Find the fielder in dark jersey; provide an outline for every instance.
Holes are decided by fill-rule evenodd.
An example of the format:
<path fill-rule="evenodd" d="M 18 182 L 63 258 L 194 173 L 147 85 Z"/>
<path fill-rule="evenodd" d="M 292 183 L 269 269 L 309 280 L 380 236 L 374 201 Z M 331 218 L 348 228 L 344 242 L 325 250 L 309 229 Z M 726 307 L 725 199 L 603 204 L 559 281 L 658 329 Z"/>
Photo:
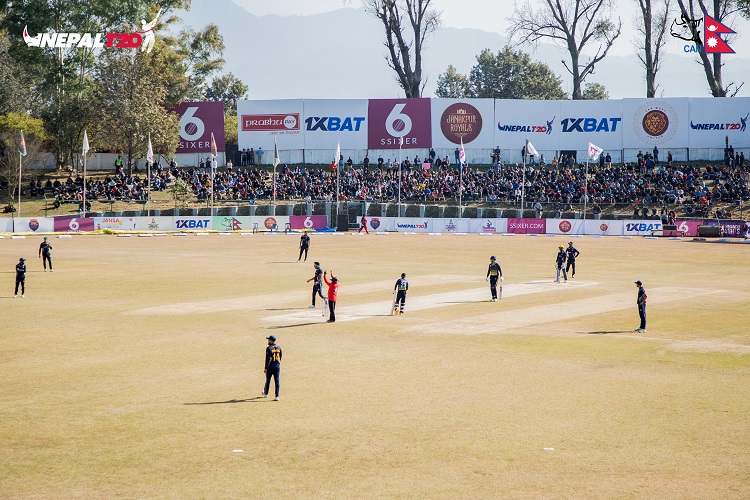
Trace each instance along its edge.
<path fill-rule="evenodd" d="M 562 245 L 558 247 L 559 251 L 556 257 L 556 278 L 555 282 L 560 283 L 560 275 L 562 271 L 564 278 L 566 283 L 568 278 L 567 273 L 565 268 L 565 264 L 567 259 L 567 253 Z"/>
<path fill-rule="evenodd" d="M 486 278 L 486 280 L 490 282 L 491 296 L 491 301 L 496 302 L 498 299 L 498 295 L 497 288 L 498 278 L 501 282 L 503 281 L 502 272 L 500 265 L 496 261 L 496 256 L 491 256 Z"/>
<path fill-rule="evenodd" d="M 315 308 L 316 296 L 320 296 L 323 301 L 327 300 L 322 293 L 322 281 L 323 271 L 320 267 L 320 262 L 314 262 L 315 273 L 313 277 L 307 280 L 307 282 L 313 281 L 312 298 L 312 303 L 308 308 Z"/>
<path fill-rule="evenodd" d="M 638 288 L 637 304 L 640 320 L 640 326 L 634 331 L 641 333 L 646 333 L 646 305 L 647 295 L 643 286 L 642 282 L 639 280 L 634 282 Z"/>
<path fill-rule="evenodd" d="M 394 287 L 394 293 L 396 293 L 396 297 L 394 305 L 394 313 L 403 315 L 405 306 L 406 296 L 409 287 L 408 282 L 406 279 L 406 274 L 402 273 L 400 278 L 397 281 Z"/>
<path fill-rule="evenodd" d="M 15 268 L 16 272 L 15 289 L 15 297 L 17 297 L 19 286 L 21 286 L 22 293 L 22 297 L 25 297 L 25 275 L 27 270 L 24 258 L 20 258 L 19 262 Z"/>
<path fill-rule="evenodd" d="M 571 270 L 572 266 L 572 272 L 571 277 L 575 277 L 576 269 L 575 263 L 577 257 L 581 254 L 577 249 L 573 247 L 573 242 L 569 242 L 566 250 L 567 254 L 567 261 L 566 272 Z"/>
<path fill-rule="evenodd" d="M 265 353 L 264 373 L 266 374 L 266 379 L 262 396 L 267 397 L 269 390 L 271 377 L 274 377 L 275 389 L 275 396 L 274 401 L 279 401 L 280 379 L 280 362 L 282 358 L 282 351 L 280 347 L 275 344 L 276 337 L 272 335 L 267 337 L 268 343 Z"/>
<path fill-rule="evenodd" d="M 47 267 L 47 263 L 49 263 L 49 268 L 52 273 L 53 271 L 51 259 L 51 251 L 52 247 L 50 243 L 48 243 L 48 239 L 49 238 L 45 237 L 39 248 L 39 257 L 43 259 L 43 266 L 46 273 Z"/>
<path fill-rule="evenodd" d="M 298 263 L 302 258 L 303 251 L 304 252 L 305 260 L 306 261 L 308 255 L 308 251 L 310 243 L 310 236 L 306 233 L 302 233 L 300 240 L 300 250 L 298 259 Z"/>

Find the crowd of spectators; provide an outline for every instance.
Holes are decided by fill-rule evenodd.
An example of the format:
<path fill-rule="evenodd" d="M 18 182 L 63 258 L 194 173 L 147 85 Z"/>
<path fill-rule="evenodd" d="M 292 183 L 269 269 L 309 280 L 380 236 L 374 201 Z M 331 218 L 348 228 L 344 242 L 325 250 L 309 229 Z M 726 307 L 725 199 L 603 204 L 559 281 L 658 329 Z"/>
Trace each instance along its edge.
<path fill-rule="evenodd" d="M 334 200 L 338 191 L 340 200 L 382 202 L 395 201 L 400 196 L 401 202 L 451 202 L 459 199 L 459 179 L 462 179 L 460 196 L 466 202 L 518 204 L 523 194 L 528 206 L 551 203 L 558 209 L 567 209 L 587 202 L 593 210 L 610 204 L 631 205 L 637 208 L 672 206 L 684 208 L 688 214 L 707 215 L 710 206 L 750 200 L 747 167 L 708 166 L 701 170 L 697 166 L 660 163 L 651 166 L 603 163 L 590 165 L 587 184 L 585 180 L 585 165 L 556 159 L 548 166 L 497 165 L 487 170 L 471 167 L 459 168 L 448 160 L 434 161 L 431 157 L 425 162 L 416 157 L 402 162 L 400 181 L 398 162 L 380 160 L 367 168 L 343 161 L 338 177 L 335 167 L 300 167 L 278 166 L 275 186 L 277 200 Z M 227 168 L 215 172 L 214 200 L 266 200 L 274 196 L 273 174 L 268 170 L 257 168 Z M 121 167 L 117 174 L 101 178 L 86 178 L 86 196 L 88 200 L 146 200 L 148 179 L 138 175 L 128 176 Z M 212 181 L 210 168 L 178 168 L 175 164 L 167 168 L 157 164 L 151 170 L 152 190 L 165 190 L 179 178 L 188 184 L 199 201 L 211 198 Z M 80 175 L 64 180 L 33 181 L 28 187 L 30 196 L 53 195 L 57 204 L 81 201 L 83 180 Z"/>

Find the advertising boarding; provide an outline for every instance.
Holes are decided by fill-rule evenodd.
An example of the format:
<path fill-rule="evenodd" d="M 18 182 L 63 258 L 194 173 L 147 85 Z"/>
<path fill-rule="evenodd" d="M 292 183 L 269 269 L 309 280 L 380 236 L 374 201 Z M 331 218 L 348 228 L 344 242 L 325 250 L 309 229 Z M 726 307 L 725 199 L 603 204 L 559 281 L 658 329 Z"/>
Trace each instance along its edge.
<path fill-rule="evenodd" d="M 545 219 L 529 219 L 509 218 L 507 224 L 508 233 L 525 234 L 546 234 L 547 220 Z"/>
<path fill-rule="evenodd" d="M 368 103 L 368 149 L 399 149 L 400 145 L 404 149 L 426 149 L 432 147 L 431 107 L 430 98 L 414 98 L 412 99 L 371 99 Z"/>
<path fill-rule="evenodd" d="M 703 98 L 689 98 L 690 119 L 689 142 L 691 148 L 723 148 L 727 138 L 729 145 L 736 147 L 746 147 L 750 142 L 750 127 L 748 127 L 748 118 L 750 118 L 750 97 L 727 99 Z"/>
<path fill-rule="evenodd" d="M 502 149 L 516 149 L 520 152 L 527 138 L 538 151 L 557 151 L 560 147 L 559 138 L 561 114 L 559 101 L 513 100 L 495 100 L 495 120 L 494 129 L 495 139 L 492 143 Z"/>
<path fill-rule="evenodd" d="M 241 100 L 237 102 L 238 118 L 238 146 L 240 150 L 253 148 L 256 152 L 259 148 L 272 155 L 274 146 L 275 135 L 279 150 L 296 149 L 304 149 L 303 100 L 299 99 L 288 100 Z"/>
<path fill-rule="evenodd" d="M 487 149 L 494 148 L 493 142 L 494 136 L 494 99 L 466 99 L 462 100 L 448 99 L 431 99 L 432 131 L 432 147 L 452 149 L 459 147 L 462 141 L 466 149 Z M 471 157 L 468 163 L 472 163 Z"/>
<path fill-rule="evenodd" d="M 305 149 L 327 149 L 335 151 L 338 143 L 345 149 L 367 149 L 368 141 L 368 128 L 367 123 L 368 101 L 364 99 L 341 99 L 337 100 L 323 99 L 305 99 L 304 104 L 304 114 L 303 121 Z"/>
<path fill-rule="evenodd" d="M 622 142 L 622 101 L 616 100 L 576 100 L 576 101 L 560 101 L 559 129 L 560 133 L 560 149 L 582 151 L 587 150 L 589 141 L 605 150 L 620 150 Z M 577 159 L 585 162 L 585 157 Z M 534 142 L 534 146 L 539 148 Z"/>
<path fill-rule="evenodd" d="M 17 233 L 45 233 L 54 231 L 54 224 L 52 219 L 43 217 L 23 218 L 7 219 L 7 220 L 11 229 L 7 231 L 13 231 Z"/>
<path fill-rule="evenodd" d="M 623 148 L 639 149 L 659 147 L 685 148 L 691 146 L 689 142 L 689 98 L 672 98 L 670 99 L 622 99 L 623 119 L 622 136 Z"/>
<path fill-rule="evenodd" d="M 225 152 L 224 117 L 224 107 L 223 102 L 186 102 L 177 106 L 174 110 L 180 117 L 179 143 L 175 153 L 211 153 L 211 134 L 213 133 L 218 152 Z"/>
<path fill-rule="evenodd" d="M 95 223 L 95 218 L 63 217 L 56 217 L 54 220 L 54 232 L 89 232 L 94 231 Z"/>
<path fill-rule="evenodd" d="M 497 218 L 486 218 L 484 219 L 469 219 L 469 232 L 473 233 L 494 234 L 501 234 L 507 232 L 507 219 Z"/>
<path fill-rule="evenodd" d="M 470 219 L 464 218 L 437 218 L 433 219 L 430 219 L 430 224 L 429 228 L 431 232 L 442 233 L 467 233 L 470 229 Z"/>

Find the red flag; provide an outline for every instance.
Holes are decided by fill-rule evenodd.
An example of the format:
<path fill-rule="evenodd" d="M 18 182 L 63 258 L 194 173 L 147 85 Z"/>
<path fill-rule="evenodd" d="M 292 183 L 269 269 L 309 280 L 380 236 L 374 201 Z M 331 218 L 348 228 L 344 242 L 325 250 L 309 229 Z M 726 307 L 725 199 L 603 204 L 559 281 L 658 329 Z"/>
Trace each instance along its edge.
<path fill-rule="evenodd" d="M 210 144 L 212 157 L 213 155 L 215 158 L 218 154 L 217 145 L 214 136 L 213 131 L 211 134 Z"/>
<path fill-rule="evenodd" d="M 704 19 L 704 49 L 706 53 L 736 53 L 718 34 L 735 34 L 733 30 L 709 16 L 705 14 Z"/>

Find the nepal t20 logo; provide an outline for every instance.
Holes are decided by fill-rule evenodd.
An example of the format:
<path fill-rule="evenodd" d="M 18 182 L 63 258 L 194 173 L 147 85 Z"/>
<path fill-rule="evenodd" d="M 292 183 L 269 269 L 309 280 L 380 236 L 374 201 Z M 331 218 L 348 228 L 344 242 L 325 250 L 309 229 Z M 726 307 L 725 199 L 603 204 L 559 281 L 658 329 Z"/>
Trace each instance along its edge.
<path fill-rule="evenodd" d="M 506 124 L 501 121 L 499 121 L 497 125 L 499 131 L 504 132 L 538 133 L 543 133 L 546 135 L 551 135 L 556 117 L 555 115 L 551 120 L 545 120 L 547 125 L 534 125 Z"/>
<path fill-rule="evenodd" d="M 154 30 L 160 24 L 158 20 L 163 11 L 161 8 L 152 21 L 147 24 L 145 20 L 141 20 L 141 31 L 130 33 L 80 33 L 70 32 L 38 33 L 33 37 L 29 35 L 27 25 L 23 31 L 23 38 L 28 47 L 53 48 L 77 48 L 81 47 L 92 48 L 136 48 L 141 47 L 141 52 L 151 53 L 155 40 Z"/>

